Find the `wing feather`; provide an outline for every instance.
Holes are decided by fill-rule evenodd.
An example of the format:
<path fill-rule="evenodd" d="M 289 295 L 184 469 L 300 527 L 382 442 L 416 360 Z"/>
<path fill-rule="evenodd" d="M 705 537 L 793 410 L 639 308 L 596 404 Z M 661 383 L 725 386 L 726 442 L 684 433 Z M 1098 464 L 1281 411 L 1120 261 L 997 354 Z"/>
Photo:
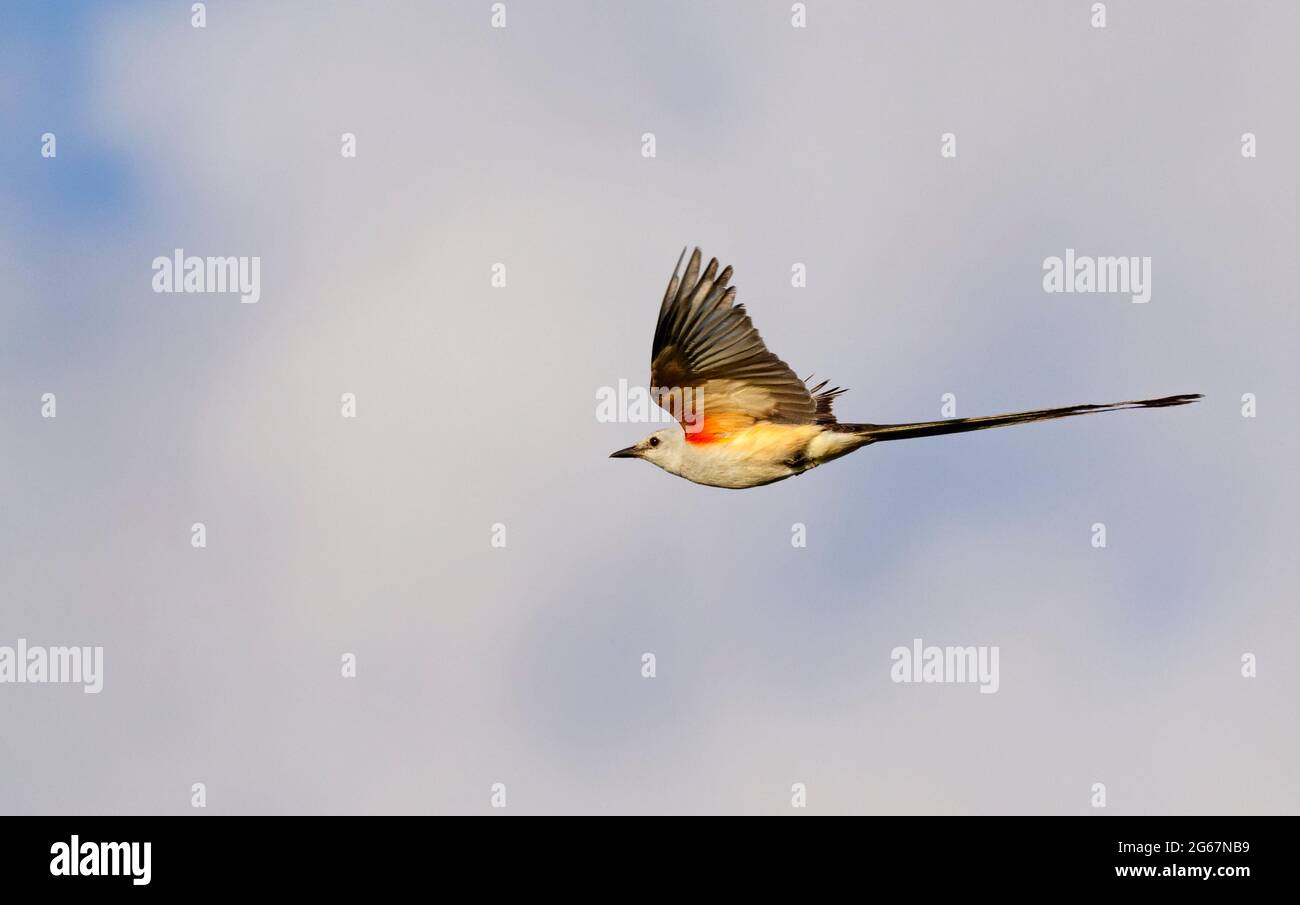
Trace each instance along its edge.
<path fill-rule="evenodd" d="M 735 302 L 737 290 L 729 285 L 733 270 L 729 265 L 719 272 L 717 258 L 711 259 L 701 272 L 702 254 L 697 247 L 688 259 L 684 273 L 679 276 L 685 249 L 675 266 L 659 312 L 652 350 L 651 379 L 657 402 L 685 424 L 690 413 L 679 411 L 683 390 L 695 392 L 695 409 L 702 407 L 709 416 L 724 415 L 729 426 L 763 420 L 785 423 L 834 423 L 831 402 L 843 389 L 824 391 L 825 381 L 811 390 L 781 359 L 768 350 L 743 305 Z"/>

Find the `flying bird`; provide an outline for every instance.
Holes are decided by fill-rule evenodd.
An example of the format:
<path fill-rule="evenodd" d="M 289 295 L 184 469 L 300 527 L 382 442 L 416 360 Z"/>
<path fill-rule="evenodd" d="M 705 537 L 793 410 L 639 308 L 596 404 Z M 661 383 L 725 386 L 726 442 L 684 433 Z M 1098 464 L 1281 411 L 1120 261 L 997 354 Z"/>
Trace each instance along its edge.
<path fill-rule="evenodd" d="M 1198 400 L 1202 394 L 1184 394 L 1152 399 L 1101 404 L 1085 404 L 989 416 L 900 424 L 839 423 L 831 406 L 844 389 L 826 389 L 826 380 L 811 387 L 766 347 L 730 282 L 732 267 L 719 271 L 716 257 L 701 273 L 701 252 L 696 248 L 680 278 L 681 253 L 662 301 L 652 346 L 651 391 L 657 403 L 675 416 L 678 425 L 654 432 L 637 444 L 611 453 L 611 458 L 639 458 L 695 483 L 737 490 L 764 485 L 795 476 L 873 443 L 971 431 L 1116 410 L 1178 406 Z"/>

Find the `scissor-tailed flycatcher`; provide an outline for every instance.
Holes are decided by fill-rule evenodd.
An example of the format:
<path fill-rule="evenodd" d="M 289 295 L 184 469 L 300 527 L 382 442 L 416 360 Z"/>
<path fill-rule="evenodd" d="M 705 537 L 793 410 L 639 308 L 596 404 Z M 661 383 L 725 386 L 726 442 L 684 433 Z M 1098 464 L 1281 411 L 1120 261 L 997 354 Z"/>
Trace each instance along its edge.
<path fill-rule="evenodd" d="M 981 417 L 891 425 L 838 423 L 831 410 L 833 401 L 844 389 L 825 390 L 826 381 L 810 388 L 785 363 L 767 349 L 742 305 L 734 304 L 736 289 L 728 285 L 733 272 L 729 266 L 719 273 L 716 258 L 700 274 L 701 254 L 697 247 L 679 281 L 680 257 L 662 302 L 652 348 L 651 386 L 657 402 L 680 420 L 680 425 L 657 431 L 635 445 L 612 453 L 613 458 L 642 458 L 671 473 L 697 483 L 727 488 L 750 488 L 794 476 L 874 442 L 956 433 L 1121 409 L 1178 406 L 1201 398 L 1200 393 L 1106 404 L 1088 404 Z"/>

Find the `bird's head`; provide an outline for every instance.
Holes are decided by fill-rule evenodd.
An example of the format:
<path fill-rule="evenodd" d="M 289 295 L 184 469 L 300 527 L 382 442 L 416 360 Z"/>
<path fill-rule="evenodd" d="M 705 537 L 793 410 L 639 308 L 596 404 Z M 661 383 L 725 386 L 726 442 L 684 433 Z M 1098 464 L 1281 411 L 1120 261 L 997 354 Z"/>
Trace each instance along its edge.
<path fill-rule="evenodd" d="M 672 473 L 679 473 L 685 445 L 685 436 L 683 431 L 678 425 L 654 432 L 635 445 L 619 450 L 611 454 L 610 458 L 637 458 L 646 460 Z"/>

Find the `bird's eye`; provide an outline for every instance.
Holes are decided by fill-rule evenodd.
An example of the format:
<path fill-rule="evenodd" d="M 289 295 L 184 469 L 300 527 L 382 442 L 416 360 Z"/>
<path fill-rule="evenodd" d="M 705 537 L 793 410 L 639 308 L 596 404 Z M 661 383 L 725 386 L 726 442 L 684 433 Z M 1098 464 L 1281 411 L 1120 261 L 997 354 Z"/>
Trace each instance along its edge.
<path fill-rule="evenodd" d="M 661 440 L 657 437 L 651 437 L 649 441 L 650 448 L 657 447 Z"/>

